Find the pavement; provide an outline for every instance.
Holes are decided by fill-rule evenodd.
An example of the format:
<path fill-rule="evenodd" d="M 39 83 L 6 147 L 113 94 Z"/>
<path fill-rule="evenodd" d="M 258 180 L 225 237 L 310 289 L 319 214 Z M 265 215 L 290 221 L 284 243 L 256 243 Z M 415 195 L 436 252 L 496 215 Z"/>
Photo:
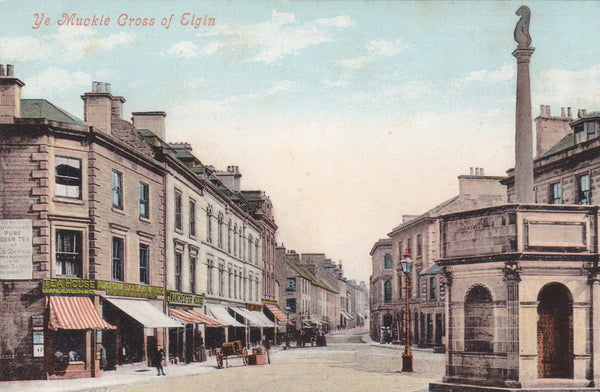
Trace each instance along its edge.
<path fill-rule="evenodd" d="M 174 378 L 198 374 L 217 370 L 216 359 L 210 356 L 206 362 L 173 365 L 165 366 L 164 369 L 166 376 L 157 376 L 155 368 L 144 365 L 127 365 L 119 367 L 117 370 L 104 372 L 101 377 L 93 378 L 76 379 L 66 380 L 41 380 L 0 382 L 0 391 L 15 392 L 43 391 L 48 392 L 101 392 L 110 391 L 129 386 L 140 386 L 146 384 L 150 384 L 162 379 Z"/>
<path fill-rule="evenodd" d="M 31 392 L 43 390 L 45 392 L 105 392 L 132 386 L 143 386 L 167 379 L 193 375 L 218 370 L 215 357 L 208 357 L 207 362 L 173 365 L 165 366 L 166 376 L 157 376 L 155 368 L 144 365 L 129 365 L 121 366 L 117 370 L 104 372 L 102 376 L 97 378 L 90 378 L 66 380 L 47 380 L 13 381 L 0 383 L 0 392 Z M 371 346 L 398 350 L 402 350 L 404 346 L 393 344 L 382 344 L 371 339 L 367 331 L 358 329 L 337 331 L 328 335 L 331 340 L 335 340 L 338 335 L 354 334 L 360 336 L 361 341 Z M 271 355 L 275 355 L 284 348 L 280 346 L 272 346 Z M 430 349 L 415 348 L 412 350 L 425 351 L 433 351 Z M 235 367 L 237 359 L 231 359 L 231 365 Z M 294 347 L 290 348 L 295 351 Z"/>

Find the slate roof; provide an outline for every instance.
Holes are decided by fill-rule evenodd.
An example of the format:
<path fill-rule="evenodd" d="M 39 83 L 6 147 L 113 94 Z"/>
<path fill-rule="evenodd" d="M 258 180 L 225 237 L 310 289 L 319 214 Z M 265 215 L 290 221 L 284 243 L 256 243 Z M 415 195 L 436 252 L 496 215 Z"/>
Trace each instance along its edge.
<path fill-rule="evenodd" d="M 309 271 L 300 266 L 294 262 L 286 261 L 287 265 L 294 270 L 297 274 L 303 278 L 308 280 L 314 285 L 322 288 L 333 293 L 338 294 L 336 290 L 331 287 L 325 282 Z"/>
<path fill-rule="evenodd" d="M 432 266 L 425 271 L 421 273 L 422 276 L 427 275 L 438 275 L 442 273 L 442 270 L 440 266 L 436 263 L 434 263 L 433 266 Z"/>
<path fill-rule="evenodd" d="M 575 134 L 571 133 L 567 135 L 551 148 L 545 153 L 541 157 L 546 157 L 559 152 L 570 148 L 574 146 L 575 145 L 574 140 L 574 135 Z"/>
<path fill-rule="evenodd" d="M 83 121 L 74 116 L 44 99 L 21 99 L 20 117 L 25 118 L 46 119 L 46 120 L 59 122 L 81 126 L 87 126 Z"/>

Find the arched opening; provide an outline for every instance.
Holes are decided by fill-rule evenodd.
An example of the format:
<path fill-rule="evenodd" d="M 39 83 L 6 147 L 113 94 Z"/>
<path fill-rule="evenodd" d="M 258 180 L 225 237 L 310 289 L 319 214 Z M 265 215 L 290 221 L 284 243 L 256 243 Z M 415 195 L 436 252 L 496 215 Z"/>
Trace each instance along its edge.
<path fill-rule="evenodd" d="M 464 309 L 464 335 L 465 351 L 476 352 L 493 352 L 493 348 L 492 344 L 493 338 L 493 303 L 491 294 L 487 288 L 481 285 L 477 285 L 472 287 L 466 295 Z"/>
<path fill-rule="evenodd" d="M 540 378 L 573 378 L 573 304 L 571 294 L 567 287 L 559 283 L 550 283 L 543 287 L 538 295 L 538 317 L 537 332 L 538 354 L 538 373 Z"/>

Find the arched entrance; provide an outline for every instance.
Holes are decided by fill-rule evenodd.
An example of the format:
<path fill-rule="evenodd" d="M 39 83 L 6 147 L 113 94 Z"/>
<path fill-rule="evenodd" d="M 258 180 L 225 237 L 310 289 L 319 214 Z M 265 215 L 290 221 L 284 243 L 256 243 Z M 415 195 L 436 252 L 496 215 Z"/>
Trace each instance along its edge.
<path fill-rule="evenodd" d="M 571 294 L 567 287 L 559 283 L 550 283 L 543 287 L 538 295 L 538 319 L 537 332 L 538 354 L 538 374 L 540 378 L 573 378 L 573 306 Z"/>

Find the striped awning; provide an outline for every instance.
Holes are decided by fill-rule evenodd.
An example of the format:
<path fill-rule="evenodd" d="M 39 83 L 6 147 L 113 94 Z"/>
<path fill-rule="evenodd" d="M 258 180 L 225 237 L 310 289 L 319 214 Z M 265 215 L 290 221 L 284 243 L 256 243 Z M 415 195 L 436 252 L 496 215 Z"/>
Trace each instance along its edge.
<path fill-rule="evenodd" d="M 276 318 L 280 324 L 292 324 L 288 319 L 288 318 L 284 312 L 275 304 L 265 303 L 265 305 L 271 312 Z"/>
<path fill-rule="evenodd" d="M 184 323 L 189 324 L 204 324 L 208 327 L 223 327 L 225 325 L 205 315 L 200 312 L 193 310 L 170 309 L 170 313 L 171 317 L 175 318 Z"/>
<path fill-rule="evenodd" d="M 197 317 L 198 319 L 202 320 L 202 323 L 206 325 L 208 327 L 224 327 L 226 326 L 222 323 L 198 311 L 194 310 L 189 310 L 188 312 L 193 315 Z"/>
<path fill-rule="evenodd" d="M 63 329 L 72 330 L 82 330 L 93 329 L 97 330 L 104 329 L 116 329 L 116 327 L 103 320 L 91 301 L 89 297 L 59 297 L 53 296 L 49 298 L 49 328 L 53 330 Z"/>

